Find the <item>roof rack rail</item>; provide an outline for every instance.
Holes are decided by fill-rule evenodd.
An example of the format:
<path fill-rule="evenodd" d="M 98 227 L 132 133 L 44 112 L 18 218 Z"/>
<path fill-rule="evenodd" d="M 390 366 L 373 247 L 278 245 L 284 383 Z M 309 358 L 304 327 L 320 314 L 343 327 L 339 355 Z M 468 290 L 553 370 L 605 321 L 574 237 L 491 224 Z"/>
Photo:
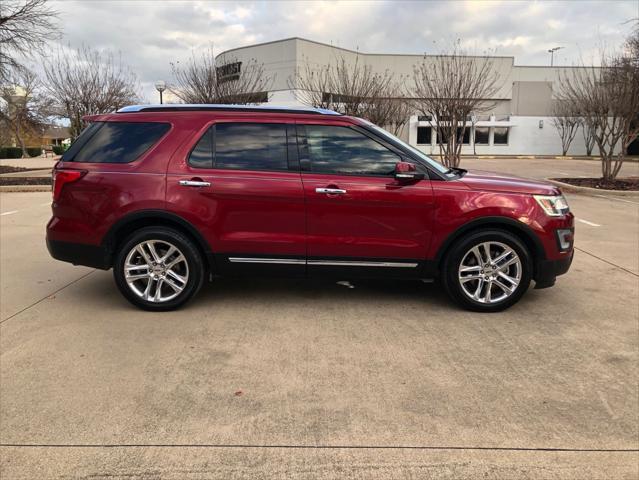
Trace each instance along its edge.
<path fill-rule="evenodd" d="M 236 111 L 255 112 L 278 113 L 297 113 L 327 115 L 342 115 L 332 110 L 308 107 L 270 106 L 246 105 L 224 104 L 150 104 L 148 105 L 133 105 L 120 108 L 116 113 L 156 112 L 185 111 Z"/>

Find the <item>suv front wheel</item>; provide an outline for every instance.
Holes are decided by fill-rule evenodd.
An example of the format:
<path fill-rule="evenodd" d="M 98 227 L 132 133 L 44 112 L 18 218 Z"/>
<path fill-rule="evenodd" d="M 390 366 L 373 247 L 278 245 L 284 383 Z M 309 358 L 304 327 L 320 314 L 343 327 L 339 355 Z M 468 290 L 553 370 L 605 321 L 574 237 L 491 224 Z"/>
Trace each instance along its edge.
<path fill-rule="evenodd" d="M 452 299 L 469 310 L 483 312 L 493 312 L 503 310 L 511 306 L 519 300 L 529 287 L 532 275 L 532 259 L 527 247 L 513 234 L 499 230 L 486 230 L 473 233 L 454 244 L 444 262 L 442 276 L 444 288 Z"/>
<path fill-rule="evenodd" d="M 172 310 L 182 305 L 198 292 L 203 283 L 204 271 L 202 258 L 194 243 L 180 232 L 166 227 L 146 227 L 135 232 L 123 242 L 117 252 L 114 267 L 114 279 L 121 293 L 133 304 L 146 310 L 159 311 Z"/>

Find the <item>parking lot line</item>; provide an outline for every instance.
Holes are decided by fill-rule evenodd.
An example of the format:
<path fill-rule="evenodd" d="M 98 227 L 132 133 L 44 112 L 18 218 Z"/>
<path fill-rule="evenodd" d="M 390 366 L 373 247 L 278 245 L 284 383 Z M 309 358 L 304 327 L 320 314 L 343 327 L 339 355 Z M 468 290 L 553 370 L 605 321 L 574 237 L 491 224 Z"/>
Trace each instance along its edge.
<path fill-rule="evenodd" d="M 13 210 L 15 211 L 10 211 L 2 213 L 0 213 L 0 216 L 2 216 L 14 214 L 18 212 L 17 210 Z"/>
<path fill-rule="evenodd" d="M 578 221 L 587 225 L 594 227 L 599 227 L 602 225 L 591 222 L 583 219 L 577 218 L 577 222 Z"/>
<path fill-rule="evenodd" d="M 623 202 L 632 204 L 639 205 L 639 202 L 632 201 L 624 199 L 618 197 L 595 194 L 594 196 L 611 200 L 615 200 Z"/>

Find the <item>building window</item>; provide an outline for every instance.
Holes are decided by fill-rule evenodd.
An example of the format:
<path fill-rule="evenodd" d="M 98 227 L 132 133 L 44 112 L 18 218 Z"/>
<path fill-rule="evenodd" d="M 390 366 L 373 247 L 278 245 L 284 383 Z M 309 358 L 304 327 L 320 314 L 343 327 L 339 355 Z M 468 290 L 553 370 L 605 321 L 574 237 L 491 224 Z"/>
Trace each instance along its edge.
<path fill-rule="evenodd" d="M 269 92 L 253 92 L 251 93 L 233 94 L 229 96 L 224 96 L 220 98 L 229 103 L 244 103 L 248 104 L 263 103 L 268 103 Z"/>
<path fill-rule="evenodd" d="M 489 128 L 487 127 L 475 127 L 475 132 L 474 141 L 476 145 L 488 145 L 489 143 Z"/>
<path fill-rule="evenodd" d="M 418 116 L 418 121 L 420 122 L 425 121 L 423 122 L 428 122 L 432 121 L 432 116 L 430 115 L 425 115 L 421 116 Z"/>
<path fill-rule="evenodd" d="M 493 145 L 507 145 L 508 143 L 509 131 L 509 127 L 494 127 L 494 136 Z"/>
<path fill-rule="evenodd" d="M 458 143 L 460 140 L 462 144 L 469 144 L 470 142 L 470 128 L 467 128 L 459 127 L 458 126 L 456 136 L 457 134 Z M 462 135 L 462 130 L 463 132 L 463 138 Z"/>
<path fill-rule="evenodd" d="M 432 127 L 417 127 L 417 145 L 430 145 L 432 142 Z"/>

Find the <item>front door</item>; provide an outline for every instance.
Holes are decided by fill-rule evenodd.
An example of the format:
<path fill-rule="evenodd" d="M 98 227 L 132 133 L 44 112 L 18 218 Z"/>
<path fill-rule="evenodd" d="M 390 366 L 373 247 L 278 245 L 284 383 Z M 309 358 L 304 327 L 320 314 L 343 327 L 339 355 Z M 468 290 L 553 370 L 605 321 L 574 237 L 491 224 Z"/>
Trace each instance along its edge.
<path fill-rule="evenodd" d="M 167 208 L 181 216 L 197 227 L 208 241 L 214 254 L 219 273 L 279 273 L 287 275 L 305 274 L 306 236 L 304 192 L 302 187 L 294 133 L 294 125 L 281 122 L 260 123 L 238 120 L 228 120 L 205 127 L 177 159 L 173 159 L 167 173 Z"/>
<path fill-rule="evenodd" d="M 421 276 L 431 235 L 433 196 L 430 180 L 426 179 L 409 183 L 398 182 L 394 177 L 395 165 L 402 160 L 401 153 L 371 133 L 357 127 L 342 125 L 323 125 L 306 123 L 297 125 L 302 176 L 307 206 L 307 230 L 308 270 L 310 274 L 325 273 L 359 276 L 397 275 L 398 276 Z"/>

